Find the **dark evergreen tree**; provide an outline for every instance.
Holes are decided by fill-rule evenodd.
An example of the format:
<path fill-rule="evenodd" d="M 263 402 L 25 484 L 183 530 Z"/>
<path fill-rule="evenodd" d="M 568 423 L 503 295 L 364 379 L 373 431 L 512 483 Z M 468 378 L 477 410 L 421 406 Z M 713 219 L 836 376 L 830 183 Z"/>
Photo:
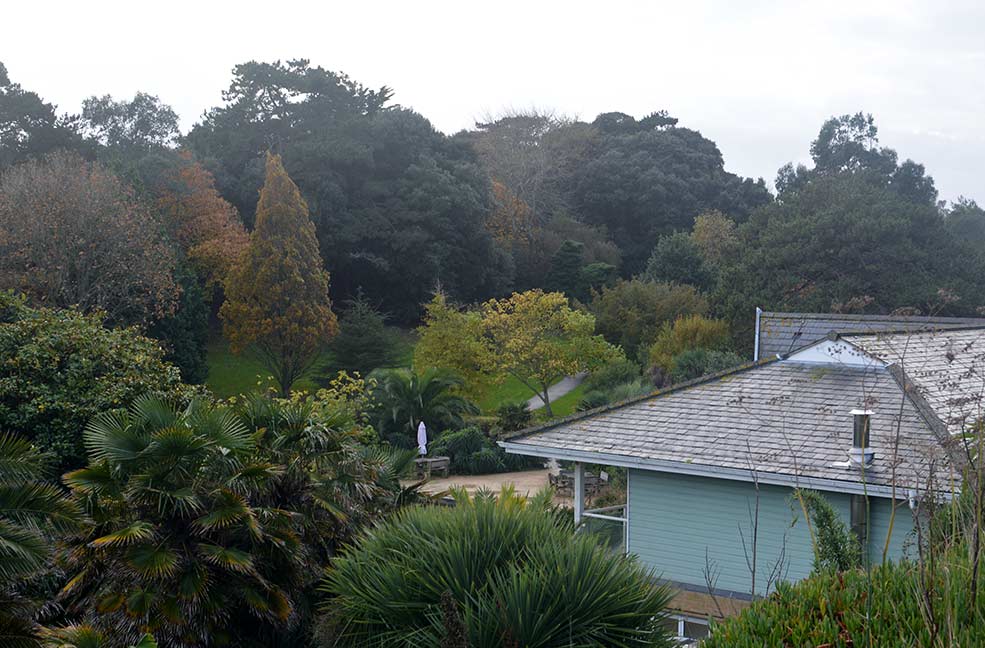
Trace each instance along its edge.
<path fill-rule="evenodd" d="M 361 292 L 357 292 L 356 297 L 348 302 L 346 310 L 342 314 L 339 321 L 339 332 L 332 341 L 329 347 L 334 357 L 331 366 L 332 371 L 344 370 L 350 372 L 358 372 L 364 376 L 374 369 L 393 366 L 399 361 L 396 335 L 385 326 L 385 318 L 368 300 Z"/>
<path fill-rule="evenodd" d="M 692 285 L 702 290 L 710 288 L 713 282 L 713 276 L 705 263 L 700 250 L 687 232 L 676 232 L 660 238 L 648 261 L 644 275 L 646 279 L 656 282 L 666 282 Z"/>
<path fill-rule="evenodd" d="M 165 351 L 165 360 L 175 365 L 179 368 L 183 382 L 191 384 L 204 383 L 208 375 L 207 350 L 209 327 L 210 310 L 206 302 L 204 291 L 196 275 L 186 267 L 180 265 L 175 275 L 181 291 L 176 312 L 158 321 L 147 332 L 152 337 L 160 340 Z"/>
<path fill-rule="evenodd" d="M 545 279 L 545 287 L 548 291 L 561 292 L 573 299 L 585 299 L 585 291 L 582 273 L 584 244 L 570 240 L 565 240 L 552 259 L 551 268 Z"/>

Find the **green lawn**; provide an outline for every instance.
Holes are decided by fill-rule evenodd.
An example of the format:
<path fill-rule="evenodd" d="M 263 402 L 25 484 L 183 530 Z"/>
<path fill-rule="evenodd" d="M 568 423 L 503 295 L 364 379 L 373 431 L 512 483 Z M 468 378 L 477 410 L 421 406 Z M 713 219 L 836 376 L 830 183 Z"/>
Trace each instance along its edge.
<path fill-rule="evenodd" d="M 255 358 L 247 354 L 238 356 L 231 353 L 225 340 L 221 337 L 211 340 L 208 349 L 209 374 L 206 383 L 215 395 L 222 398 L 255 391 L 273 385 L 270 375 Z M 493 386 L 480 400 L 479 404 L 483 414 L 492 415 L 501 404 L 523 402 L 536 395 L 516 378 L 508 377 L 501 383 Z M 394 334 L 400 345 L 398 366 L 409 366 L 412 360 L 416 336 L 414 331 L 394 329 Z M 551 404 L 555 416 L 565 416 L 573 413 L 584 393 L 584 387 L 580 386 Z M 309 378 L 297 382 L 293 389 L 315 391 L 318 385 Z M 323 363 L 329 359 L 326 353 Z"/>
<path fill-rule="evenodd" d="M 247 354 L 237 356 L 231 352 L 225 339 L 219 338 L 211 341 L 208 348 L 208 356 L 209 372 L 206 383 L 215 395 L 222 398 L 255 391 L 273 384 L 269 374 L 256 359 Z M 295 389 L 313 389 L 317 386 L 307 378 L 295 384 Z"/>
<path fill-rule="evenodd" d="M 505 403 L 524 402 L 536 395 L 531 390 L 514 377 L 509 376 L 502 383 L 493 386 L 487 394 L 481 398 L 479 404 L 483 413 L 489 415 L 494 414 L 497 408 Z M 564 396 L 552 402 L 552 410 L 556 416 L 566 416 L 574 412 L 578 403 L 584 395 L 584 385 L 580 385 Z"/>
<path fill-rule="evenodd" d="M 569 393 L 552 402 L 552 410 L 556 418 L 566 416 L 574 413 L 578 404 L 583 398 L 585 391 L 584 384 L 581 384 Z"/>
<path fill-rule="evenodd" d="M 525 402 L 536 394 L 513 376 L 507 376 L 501 383 L 493 385 L 479 401 L 480 409 L 486 414 L 492 415 L 501 405 L 509 403 Z"/>

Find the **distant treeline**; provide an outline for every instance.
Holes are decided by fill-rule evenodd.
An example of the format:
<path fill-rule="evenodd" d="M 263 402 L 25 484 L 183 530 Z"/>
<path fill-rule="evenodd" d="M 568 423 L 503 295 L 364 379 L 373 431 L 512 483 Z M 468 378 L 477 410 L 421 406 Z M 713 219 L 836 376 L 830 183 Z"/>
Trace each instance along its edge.
<path fill-rule="evenodd" d="M 359 292 L 400 325 L 415 324 L 436 288 L 463 304 L 536 287 L 562 291 L 588 307 L 599 293 L 631 278 L 692 285 L 708 299 L 712 315 L 730 320 L 736 340 L 744 340 L 755 307 L 797 310 L 974 314 L 984 303 L 985 213 L 970 199 L 943 205 L 924 167 L 879 144 L 873 117 L 861 113 L 828 119 L 810 146 L 813 168 L 787 164 L 778 171 L 773 194 L 763 182 L 729 173 L 715 143 L 661 110 L 639 119 L 619 112 L 603 113 L 589 123 L 538 111 L 511 113 L 450 136 L 438 132 L 425 117 L 394 102 L 390 88 L 369 89 L 342 74 L 297 61 L 238 64 L 222 101 L 186 134 L 180 132 L 176 113 L 155 95 L 139 93 L 130 100 L 96 95 L 85 101 L 80 115 L 67 115 L 14 82 L 0 63 L 0 230 L 35 217 L 24 206 L 32 186 L 47 186 L 52 196 L 80 190 L 98 176 L 109 200 L 127 200 L 133 214 L 125 242 L 100 252 L 109 256 L 143 241 L 149 246 L 142 258 L 119 260 L 143 282 L 87 303 L 84 295 L 61 293 L 24 270 L 39 261 L 23 258 L 28 234 L 0 236 L 0 287 L 16 288 L 43 301 L 104 309 L 120 324 L 141 323 L 168 344 L 189 380 L 202 379 L 205 327 L 222 298 L 221 267 L 239 252 L 252 225 L 267 151 L 279 153 L 308 205 L 336 304 L 342 307 Z M 90 165 L 81 176 L 66 169 L 81 160 Z M 100 206 L 79 200 L 96 214 Z"/>

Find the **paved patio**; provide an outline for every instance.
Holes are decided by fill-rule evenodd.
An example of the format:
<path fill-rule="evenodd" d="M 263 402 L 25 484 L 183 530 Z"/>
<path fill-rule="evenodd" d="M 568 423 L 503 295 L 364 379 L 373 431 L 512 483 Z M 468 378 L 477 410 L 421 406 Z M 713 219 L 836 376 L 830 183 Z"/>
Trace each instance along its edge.
<path fill-rule="evenodd" d="M 549 472 L 547 468 L 541 469 L 508 473 L 503 473 L 484 475 L 453 475 L 446 478 L 436 477 L 431 479 L 422 487 L 423 491 L 432 494 L 447 490 L 453 487 L 463 488 L 471 493 L 482 488 L 497 492 L 505 485 L 512 484 L 520 495 L 531 495 L 548 486 L 548 476 Z M 408 481 L 404 483 L 413 483 L 413 481 Z"/>

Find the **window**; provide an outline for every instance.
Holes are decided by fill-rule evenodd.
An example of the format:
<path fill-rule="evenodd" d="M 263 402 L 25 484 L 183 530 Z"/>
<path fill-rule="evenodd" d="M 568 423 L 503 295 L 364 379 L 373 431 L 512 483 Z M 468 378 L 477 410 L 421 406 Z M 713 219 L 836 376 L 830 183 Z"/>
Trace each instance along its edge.
<path fill-rule="evenodd" d="M 676 634 L 680 646 L 696 646 L 697 642 L 708 637 L 710 632 L 709 626 L 707 620 L 683 615 L 676 615 L 669 618 L 666 623 L 668 630 Z"/>

